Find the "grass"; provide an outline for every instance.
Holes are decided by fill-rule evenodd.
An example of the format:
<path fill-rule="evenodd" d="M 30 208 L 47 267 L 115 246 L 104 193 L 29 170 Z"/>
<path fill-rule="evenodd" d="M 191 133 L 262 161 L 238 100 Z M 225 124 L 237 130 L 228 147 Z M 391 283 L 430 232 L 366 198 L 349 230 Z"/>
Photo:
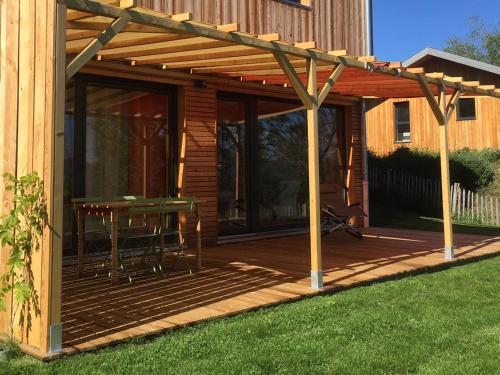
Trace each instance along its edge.
<path fill-rule="evenodd" d="M 424 216 L 417 213 L 401 209 L 397 207 L 380 203 L 370 202 L 370 223 L 372 226 L 422 230 L 443 232 L 443 219 Z M 495 236 L 500 236 L 500 227 L 488 226 L 473 224 L 453 224 L 453 228 L 456 233 L 477 234 Z"/>
<path fill-rule="evenodd" d="M 27 357 L 0 363 L 0 374 L 162 374 L 171 373 L 182 374 L 205 373 L 213 374 L 280 373 L 403 374 L 489 374 L 500 373 L 500 279 L 498 275 L 500 261 L 500 257 L 445 270 L 349 290 L 334 295 L 322 296 L 179 330 L 150 340 L 139 340 L 92 353 L 70 357 L 45 364 Z"/>

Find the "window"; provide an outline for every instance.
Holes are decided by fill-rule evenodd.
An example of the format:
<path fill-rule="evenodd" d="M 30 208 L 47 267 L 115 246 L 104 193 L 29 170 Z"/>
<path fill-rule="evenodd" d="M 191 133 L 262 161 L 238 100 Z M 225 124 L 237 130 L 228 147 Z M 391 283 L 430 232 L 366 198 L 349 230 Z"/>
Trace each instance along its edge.
<path fill-rule="evenodd" d="M 406 143 L 411 141 L 409 107 L 409 102 L 400 102 L 394 104 L 394 108 L 395 120 L 394 119 L 395 127 L 395 141 L 398 143 Z"/>
<path fill-rule="evenodd" d="M 476 119 L 476 117 L 475 98 L 460 98 L 458 103 L 457 114 L 457 120 L 472 120 Z"/>

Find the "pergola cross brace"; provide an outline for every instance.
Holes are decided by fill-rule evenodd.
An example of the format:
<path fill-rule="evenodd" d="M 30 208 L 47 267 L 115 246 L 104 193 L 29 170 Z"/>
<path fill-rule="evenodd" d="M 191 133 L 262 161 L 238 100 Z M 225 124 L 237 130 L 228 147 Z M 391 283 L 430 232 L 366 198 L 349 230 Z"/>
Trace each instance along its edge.
<path fill-rule="evenodd" d="M 86 48 L 79 53 L 68 65 L 66 69 L 66 80 L 68 81 L 109 42 L 125 28 L 129 23 L 131 19 L 127 17 L 120 17 L 112 22 L 109 27 L 104 30 L 98 37 L 88 44 Z"/>

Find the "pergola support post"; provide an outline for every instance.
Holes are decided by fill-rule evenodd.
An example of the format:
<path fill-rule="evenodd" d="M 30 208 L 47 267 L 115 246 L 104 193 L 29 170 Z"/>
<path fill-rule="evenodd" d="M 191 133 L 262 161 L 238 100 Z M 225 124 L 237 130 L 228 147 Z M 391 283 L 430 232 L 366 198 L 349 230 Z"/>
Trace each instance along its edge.
<path fill-rule="evenodd" d="M 315 59 L 307 59 L 307 90 L 308 94 L 312 99 L 312 105 L 307 108 L 308 150 L 309 191 L 310 219 L 310 240 L 311 262 L 311 287 L 315 289 L 323 289 L 322 251 L 321 253 L 321 220 L 319 166 L 319 147 L 318 124 L 318 100 L 317 77 L 317 65 Z"/>
<path fill-rule="evenodd" d="M 460 90 L 455 91 L 448 103 L 446 99 L 446 89 L 443 84 L 438 87 L 438 101 L 434 96 L 427 82 L 421 78 L 420 85 L 425 96 L 436 118 L 439 125 L 439 142 L 442 192 L 443 219 L 444 239 L 444 255 L 446 260 L 454 260 L 454 249 L 451 204 L 451 197 L 450 190 L 451 186 L 450 181 L 449 154 L 448 135 L 448 125 L 450 116 L 454 112 L 455 106 L 461 94 Z"/>
<path fill-rule="evenodd" d="M 61 315 L 62 301 L 62 245 L 63 223 L 64 155 L 64 137 L 66 74 L 65 58 L 66 54 L 66 31 L 67 8 L 64 3 L 58 2 L 56 8 L 55 65 L 54 69 L 55 91 L 53 108 L 54 112 L 54 121 L 52 129 L 53 155 L 52 193 L 53 195 L 50 219 L 53 231 L 50 237 L 49 261 L 50 273 L 48 316 L 48 345 L 50 353 L 62 351 L 62 319 Z"/>
<path fill-rule="evenodd" d="M 307 109 L 308 147 L 309 198 L 310 230 L 311 274 L 311 287 L 314 289 L 323 289 L 323 283 L 322 254 L 321 247 L 321 216 L 319 163 L 318 109 L 326 98 L 335 83 L 341 75 L 344 69 L 344 65 L 340 64 L 335 67 L 328 79 L 323 85 L 320 91 L 318 91 L 317 72 L 317 61 L 313 58 L 307 58 L 307 85 L 305 87 L 295 69 L 286 55 L 280 51 L 273 51 L 274 55 L 280 66 L 291 82 L 298 96 Z"/>

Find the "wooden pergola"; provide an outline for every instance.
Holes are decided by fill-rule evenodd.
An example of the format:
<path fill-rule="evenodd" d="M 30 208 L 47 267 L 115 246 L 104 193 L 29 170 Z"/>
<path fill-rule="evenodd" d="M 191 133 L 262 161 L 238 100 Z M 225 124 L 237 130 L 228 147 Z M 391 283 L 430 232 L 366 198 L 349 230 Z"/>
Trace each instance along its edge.
<path fill-rule="evenodd" d="M 316 48 L 315 41 L 292 44 L 281 40 L 278 34 L 255 35 L 239 31 L 238 24 L 214 25 L 193 21 L 189 13 L 171 15 L 137 7 L 134 0 L 58 0 L 55 8 L 53 29 L 48 31 L 54 42 L 55 70 L 48 75 L 52 88 L 53 112 L 47 119 L 50 127 L 48 156 L 52 163 L 46 174 L 50 218 L 53 232 L 46 235 L 48 240 L 41 262 L 47 265 L 43 277 L 49 280 L 42 285 L 47 317 L 41 322 L 42 342 L 38 345 L 43 352 L 60 351 L 61 341 L 60 308 L 61 294 L 63 185 L 65 85 L 67 81 L 88 64 L 103 64 L 108 60 L 139 69 L 143 66 L 154 67 L 160 72 L 187 74 L 204 79 L 214 77 L 259 83 L 264 91 L 273 85 L 293 87 L 298 97 L 307 109 L 310 222 L 311 285 L 315 289 L 323 287 L 320 218 L 318 131 L 318 109 L 330 93 L 363 97 L 377 97 L 384 98 L 425 96 L 439 124 L 445 248 L 445 259 L 453 259 L 453 238 L 451 222 L 447 124 L 460 95 L 487 95 L 500 98 L 500 90 L 477 82 L 466 82 L 460 77 L 450 77 L 440 73 L 426 73 L 421 68 L 404 69 L 399 64 L 379 62 L 372 56 L 358 57 L 350 56 L 344 51 L 327 51 Z M 52 60 L 47 56 L 47 71 Z"/>
<path fill-rule="evenodd" d="M 282 41 L 278 34 L 255 35 L 239 31 L 238 24 L 214 25 L 193 21 L 189 13 L 171 15 L 137 7 L 133 0 L 112 1 L 66 0 L 66 54 L 75 55 L 66 68 L 65 80 L 69 79 L 93 58 L 99 61 L 113 60 L 133 66 L 152 65 L 163 70 L 182 71 L 197 75 L 212 74 L 245 81 L 256 81 L 266 85 L 280 85 L 291 86 L 307 109 L 308 119 L 311 256 L 312 288 L 322 288 L 321 261 L 319 178 L 317 111 L 330 92 L 346 95 L 382 97 L 406 97 L 425 96 L 440 126 L 441 160 L 446 258 L 453 259 L 453 245 L 449 199 L 449 176 L 447 134 L 447 123 L 458 99 L 463 94 L 489 95 L 500 97 L 500 90 L 488 85 L 483 86 L 478 82 L 466 82 L 460 77 L 450 77 L 440 73 L 426 73 L 420 68 L 403 69 L 399 64 L 379 62 L 373 57 L 358 57 L 348 56 L 345 51 L 326 51 L 316 48 L 315 41 L 292 44 Z M 446 100 L 447 93 L 452 95 L 450 100 Z"/>

